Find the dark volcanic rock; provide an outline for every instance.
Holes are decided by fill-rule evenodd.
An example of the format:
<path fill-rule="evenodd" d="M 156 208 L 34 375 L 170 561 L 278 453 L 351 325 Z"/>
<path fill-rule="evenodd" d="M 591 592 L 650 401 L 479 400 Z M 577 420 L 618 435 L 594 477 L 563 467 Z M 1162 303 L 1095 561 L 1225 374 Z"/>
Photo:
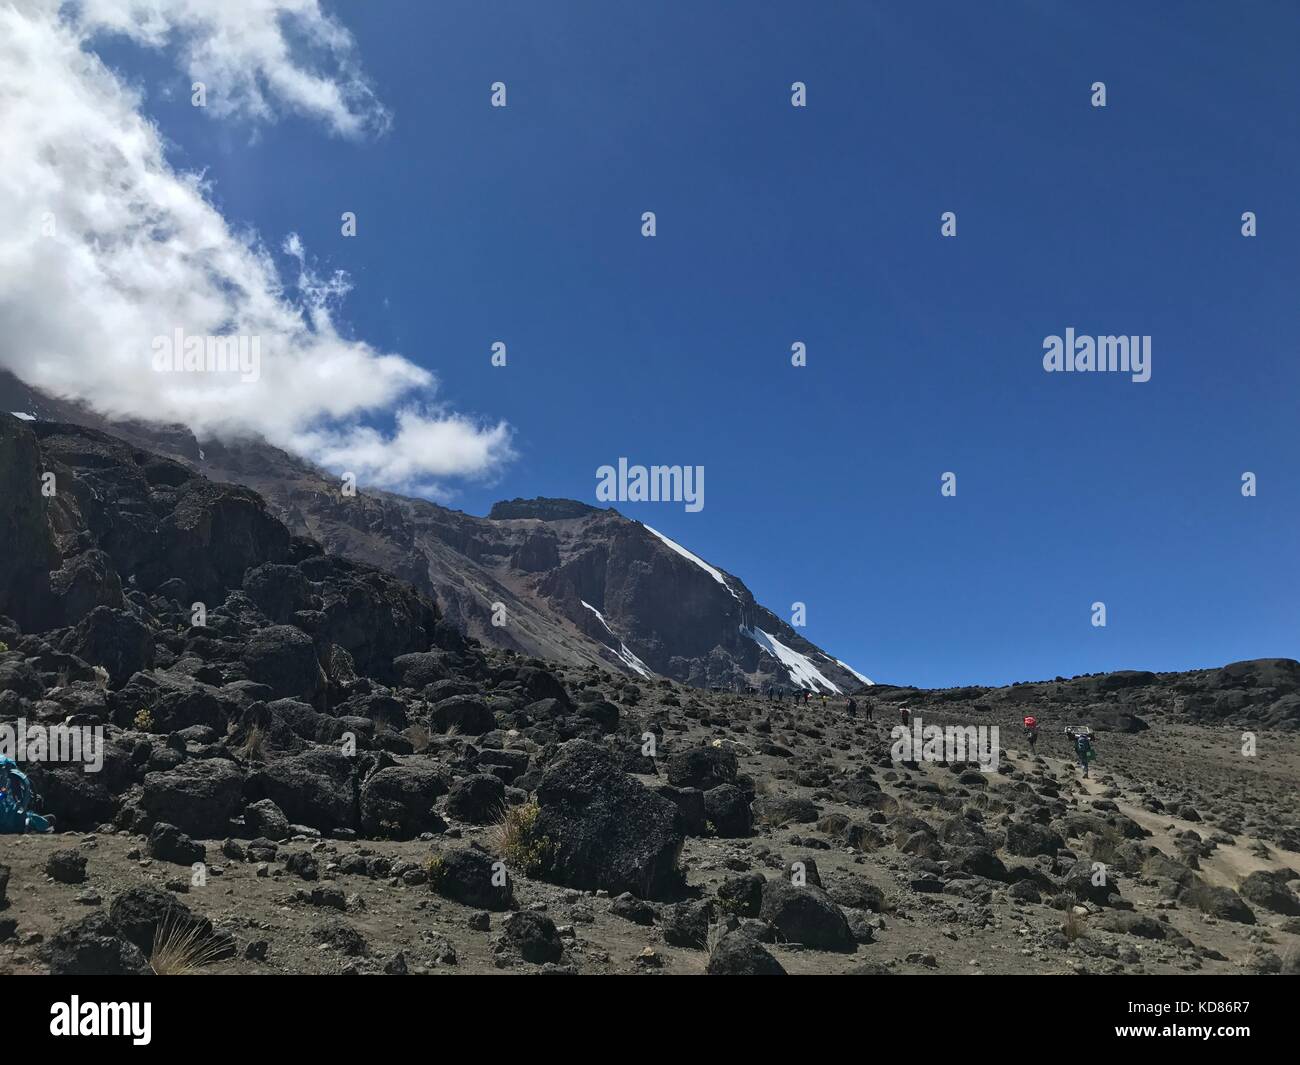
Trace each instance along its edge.
<path fill-rule="evenodd" d="M 40 955 L 52 974 L 88 976 L 147 975 L 150 971 L 146 957 L 138 947 L 123 935 L 102 910 L 58 931 L 40 950 Z"/>
<path fill-rule="evenodd" d="M 1013 855 L 1028 857 L 1040 855 L 1054 855 L 1066 845 L 1060 835 L 1046 827 L 1035 823 L 1021 821 L 1008 825 L 1006 831 L 1006 850 Z"/>
<path fill-rule="evenodd" d="M 513 885 L 504 864 L 482 851 L 472 848 L 460 848 L 436 856 L 430 862 L 429 881 L 434 891 L 445 897 L 479 909 L 501 911 L 510 909 L 514 905 Z"/>
<path fill-rule="evenodd" d="M 784 940 L 823 950 L 840 951 L 853 951 L 855 942 L 843 913 L 822 889 L 812 885 L 797 887 L 783 880 L 769 880 L 764 884 L 760 917 L 773 925 Z"/>
<path fill-rule="evenodd" d="M 562 884 L 591 889 L 602 888 L 616 894 L 628 891 L 644 899 L 672 896 L 682 884 L 676 861 L 684 841 L 673 804 L 648 790 L 619 769 L 613 756 L 603 748 L 587 741 L 575 740 L 565 744 L 547 766 L 536 792 L 541 808 L 535 827 L 538 835 L 551 843 L 546 864 L 546 877 Z"/>
<path fill-rule="evenodd" d="M 360 804 L 361 828 L 367 835 L 409 839 L 427 831 L 441 831 L 445 826 L 433 807 L 434 801 L 448 791 L 447 774 L 439 767 L 414 764 L 405 764 L 381 769 L 367 778 L 361 790 Z"/>
<path fill-rule="evenodd" d="M 40 630 L 62 620 L 52 618 L 48 575 L 59 561 L 46 516 L 46 502 L 41 492 L 44 465 L 34 434 L 20 420 L 0 411 L 0 497 L 5 503 L 0 509 L 0 542 L 4 547 L 0 554 L 0 613 L 16 619 L 24 628 Z"/>
<path fill-rule="evenodd" d="M 743 932 L 733 931 L 722 938 L 715 946 L 708 959 L 707 970 L 708 975 L 788 975 L 780 963 L 759 943 Z"/>
<path fill-rule="evenodd" d="M 675 753 L 667 761 L 667 774 L 669 783 L 677 787 L 693 787 L 705 792 L 719 785 L 734 783 L 737 771 L 737 762 L 734 753 L 719 747 L 698 747 Z"/>
<path fill-rule="evenodd" d="M 103 666 L 109 672 L 111 687 L 121 687 L 136 672 L 149 668 L 153 664 L 154 652 L 153 638 L 147 626 L 129 613 L 100 605 L 79 623 L 64 649 L 90 664 Z"/>
<path fill-rule="evenodd" d="M 169 771 L 146 774 L 141 802 L 143 809 L 156 820 L 165 821 L 194 836 L 201 838 L 219 838 L 227 834 L 229 821 L 242 809 L 243 775 L 230 763 L 218 759 L 194 762 L 186 762 Z"/>
<path fill-rule="evenodd" d="M 456 819 L 475 824 L 493 823 L 500 820 L 505 806 L 505 790 L 503 782 L 496 776 L 489 774 L 475 774 L 460 779 L 453 784 L 448 795 L 446 806 L 447 812 Z"/>
<path fill-rule="evenodd" d="M 196 914 L 169 893 L 149 886 L 142 886 L 126 890 L 114 897 L 110 905 L 109 914 L 113 924 L 121 934 L 147 956 L 151 955 L 160 929 L 166 934 L 193 931 L 198 940 L 211 940 L 214 928 L 208 919 Z"/>
<path fill-rule="evenodd" d="M 527 962 L 538 964 L 560 961 L 563 951 L 563 944 L 554 922 L 544 915 L 533 911 L 525 910 L 511 913 L 502 925 L 501 946 L 518 954 Z"/>
<path fill-rule="evenodd" d="M 247 805 L 243 814 L 245 826 L 249 836 L 253 838 L 261 837 L 273 841 L 283 841 L 290 836 L 290 823 L 282 810 L 271 799 L 262 799 Z"/>
<path fill-rule="evenodd" d="M 751 834 L 753 827 L 753 818 L 749 794 L 734 785 L 724 784 L 710 789 L 704 793 L 705 814 L 707 822 L 712 824 L 714 833 L 721 838 L 741 838 Z"/>
<path fill-rule="evenodd" d="M 1276 913 L 1287 915 L 1300 915 L 1300 899 L 1287 885 L 1288 871 L 1275 871 L 1259 870 L 1248 875 L 1241 883 L 1239 893 L 1243 899 Z"/>
<path fill-rule="evenodd" d="M 203 845 L 195 842 L 176 826 L 159 822 L 150 831 L 147 842 L 147 848 L 150 855 L 160 860 L 183 865 L 190 865 L 206 860 L 206 851 Z"/>
<path fill-rule="evenodd" d="M 481 699 L 470 696 L 457 695 L 441 700 L 432 706 L 431 719 L 435 727 L 443 731 L 455 728 L 464 734 L 477 736 L 496 728 L 495 716 Z"/>
<path fill-rule="evenodd" d="M 275 761 L 249 774 L 245 786 L 245 796 L 250 800 L 269 798 L 282 810 L 291 823 L 306 825 L 322 831 L 358 827 L 359 805 L 352 758 L 332 749 L 315 749 Z"/>
<path fill-rule="evenodd" d="M 69 884 L 76 884 L 84 882 L 86 875 L 87 858 L 75 849 L 61 849 L 50 854 L 45 864 L 45 874 L 57 882 Z"/>
<path fill-rule="evenodd" d="M 298 628 L 287 624 L 264 628 L 250 639 L 244 649 L 243 660 L 251 679 L 270 688 L 275 698 L 300 698 L 309 703 L 313 700 L 324 678 L 318 662 L 314 643 L 311 637 Z"/>

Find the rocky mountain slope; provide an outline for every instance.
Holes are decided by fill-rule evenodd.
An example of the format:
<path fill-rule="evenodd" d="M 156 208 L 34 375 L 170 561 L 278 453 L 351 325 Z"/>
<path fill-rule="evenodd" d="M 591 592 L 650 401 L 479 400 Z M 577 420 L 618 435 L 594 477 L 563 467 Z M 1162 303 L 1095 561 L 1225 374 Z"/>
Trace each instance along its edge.
<path fill-rule="evenodd" d="M 0 481 L 6 551 L 0 554 L 0 729 L 70 726 L 103 731 L 102 765 L 93 773 L 74 760 L 24 762 L 57 833 L 6 837 L 0 863 L 0 973 L 559 971 L 601 973 L 1300 972 L 1300 737 L 1294 736 L 1297 662 L 1269 659 L 1183 674 L 1118 673 L 988 689 L 874 688 L 851 717 L 842 698 L 796 704 L 633 677 L 610 666 L 547 663 L 465 638 L 426 597 L 391 575 L 332 554 L 291 532 L 251 490 L 210 482 L 180 463 L 88 428 L 0 416 Z M 965 763 L 896 759 L 889 730 L 905 706 L 928 722 L 997 726 L 1000 763 L 989 773 Z M 1083 721 L 1097 729 L 1100 760 L 1087 780 L 1071 764 L 1061 725 Z M 1038 752 L 1023 750 L 1015 725 L 1030 710 L 1043 722 Z M 583 521 L 548 503 L 546 517 L 500 521 Z"/>
<path fill-rule="evenodd" d="M 251 487 L 295 534 L 311 537 L 332 552 L 393 574 L 434 598 L 448 622 L 485 643 L 572 665 L 600 665 L 638 676 L 663 676 L 697 686 L 762 690 L 772 686 L 836 693 L 861 689 L 868 680 L 820 649 L 756 601 L 743 582 L 613 509 L 598 509 L 572 500 L 516 500 L 498 503 L 484 519 L 424 501 L 366 489 L 347 496 L 341 483 L 286 453 L 265 445 L 199 443 L 185 429 L 107 421 L 88 411 L 37 393 L 0 371 L 0 411 L 16 411 L 38 419 L 80 424 L 106 431 L 175 460 L 209 478 Z"/>

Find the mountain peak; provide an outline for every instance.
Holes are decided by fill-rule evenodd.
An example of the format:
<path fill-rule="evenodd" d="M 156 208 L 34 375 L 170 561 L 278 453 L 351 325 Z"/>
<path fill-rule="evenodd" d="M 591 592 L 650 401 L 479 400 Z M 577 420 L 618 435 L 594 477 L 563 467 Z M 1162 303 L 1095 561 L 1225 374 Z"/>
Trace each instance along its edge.
<path fill-rule="evenodd" d="M 546 521 L 553 521 L 580 518 L 599 512 L 598 508 L 572 499 L 538 497 L 530 499 L 520 498 L 494 503 L 488 515 L 489 520 L 535 519 Z"/>

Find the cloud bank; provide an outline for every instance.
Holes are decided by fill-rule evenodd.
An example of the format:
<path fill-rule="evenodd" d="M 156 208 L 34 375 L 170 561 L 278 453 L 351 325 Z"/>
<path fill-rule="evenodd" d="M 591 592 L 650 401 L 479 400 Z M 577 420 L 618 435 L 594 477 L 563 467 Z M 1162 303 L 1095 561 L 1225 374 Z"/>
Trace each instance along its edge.
<path fill-rule="evenodd" d="M 355 64 L 352 37 L 310 0 L 12 0 L 0 0 L 0 142 L 6 146 L 0 193 L 10 221 L 0 232 L 0 363 L 34 387 L 88 404 L 105 415 L 184 423 L 202 437 L 258 436 L 334 470 L 354 472 L 361 481 L 399 490 L 438 494 L 445 479 L 489 477 L 512 457 L 510 428 L 454 413 L 435 400 L 435 376 L 406 358 L 341 335 L 335 320 L 348 284 L 344 275 L 316 276 L 296 235 L 283 245 L 300 269 L 286 282 L 258 235 L 235 232 L 212 204 L 202 179 L 169 166 L 161 134 L 142 114 L 139 97 L 94 55 L 93 44 L 102 33 L 125 34 L 147 46 L 171 49 L 194 80 L 208 80 L 210 105 L 219 98 L 224 115 L 266 122 L 280 109 L 311 115 L 341 136 L 361 136 L 389 121 Z M 187 336 L 258 337 L 261 367 L 254 383 L 233 374 L 158 372 L 153 363 L 154 341 L 181 329 Z"/>

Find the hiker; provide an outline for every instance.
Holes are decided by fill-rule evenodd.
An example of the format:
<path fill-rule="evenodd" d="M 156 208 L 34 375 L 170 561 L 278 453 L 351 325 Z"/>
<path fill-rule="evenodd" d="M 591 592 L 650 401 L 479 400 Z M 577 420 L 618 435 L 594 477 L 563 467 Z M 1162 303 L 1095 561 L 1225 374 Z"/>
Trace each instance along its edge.
<path fill-rule="evenodd" d="M 1079 731 L 1074 734 L 1074 744 L 1076 753 L 1085 778 L 1089 777 L 1089 763 L 1096 756 L 1090 733 L 1086 731 Z"/>
<path fill-rule="evenodd" d="M 32 791 L 27 776 L 18 769 L 16 763 L 7 757 L 0 756 L 0 834 L 21 834 L 27 832 L 49 832 L 53 828 L 47 819 L 29 811 L 32 800 Z"/>
<path fill-rule="evenodd" d="M 873 702 L 869 699 L 864 699 L 865 721 L 873 721 L 874 706 Z"/>
<path fill-rule="evenodd" d="M 911 713 L 906 705 L 900 707 L 900 722 L 904 727 L 908 727 L 910 724 Z"/>
<path fill-rule="evenodd" d="M 855 717 L 856 715 L 857 706 L 855 700 L 851 697 L 849 697 L 847 703 L 846 709 L 848 717 Z"/>
<path fill-rule="evenodd" d="M 1038 737 L 1038 724 L 1035 716 L 1026 716 L 1023 720 L 1023 725 L 1026 737 L 1032 757 L 1036 755 L 1036 745 Z"/>

